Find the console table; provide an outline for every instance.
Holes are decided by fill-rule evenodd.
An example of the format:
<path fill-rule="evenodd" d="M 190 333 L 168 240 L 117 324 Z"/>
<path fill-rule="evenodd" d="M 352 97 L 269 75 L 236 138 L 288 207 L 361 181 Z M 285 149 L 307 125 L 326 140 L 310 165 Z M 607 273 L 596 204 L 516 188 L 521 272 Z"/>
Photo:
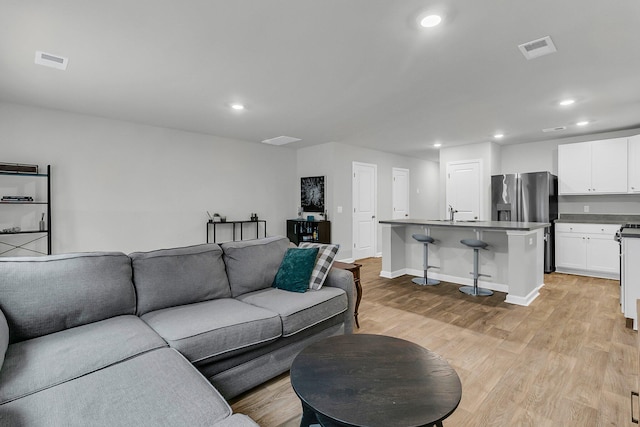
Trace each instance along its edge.
<path fill-rule="evenodd" d="M 256 239 L 260 238 L 259 237 L 260 223 L 264 223 L 264 237 L 266 238 L 267 235 L 266 230 L 266 220 L 246 220 L 234 221 L 216 222 L 209 220 L 206 224 L 206 233 L 207 237 L 206 242 L 210 244 L 210 228 L 214 229 L 213 230 L 213 239 L 212 243 L 218 243 L 216 239 L 216 227 L 223 225 L 232 225 L 232 240 L 236 242 L 236 225 L 239 224 L 240 226 L 240 239 L 238 240 L 243 240 L 243 228 L 244 224 L 256 224 Z"/>

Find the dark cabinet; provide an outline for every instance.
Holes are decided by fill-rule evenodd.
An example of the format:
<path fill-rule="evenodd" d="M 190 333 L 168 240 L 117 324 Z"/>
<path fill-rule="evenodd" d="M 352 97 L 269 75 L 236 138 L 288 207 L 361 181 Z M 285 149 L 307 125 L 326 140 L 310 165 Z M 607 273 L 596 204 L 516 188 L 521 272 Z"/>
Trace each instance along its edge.
<path fill-rule="evenodd" d="M 287 220 L 287 236 L 290 241 L 297 245 L 302 242 L 325 243 L 331 243 L 331 225 L 330 221 L 323 221 L 291 220 Z"/>

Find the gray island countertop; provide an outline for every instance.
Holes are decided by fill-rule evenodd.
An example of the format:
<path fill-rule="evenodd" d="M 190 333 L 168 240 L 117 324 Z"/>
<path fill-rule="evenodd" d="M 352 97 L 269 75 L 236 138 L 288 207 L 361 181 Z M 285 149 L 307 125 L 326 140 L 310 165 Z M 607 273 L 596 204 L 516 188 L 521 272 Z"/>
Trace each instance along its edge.
<path fill-rule="evenodd" d="M 379 224 L 400 225 L 409 225 L 435 227 L 450 227 L 480 229 L 490 231 L 507 231 L 511 230 L 522 231 L 530 231 L 542 228 L 548 227 L 552 224 L 541 222 L 519 222 L 497 221 L 461 220 L 452 221 L 446 220 L 412 219 L 398 219 L 396 220 L 380 220 Z"/>

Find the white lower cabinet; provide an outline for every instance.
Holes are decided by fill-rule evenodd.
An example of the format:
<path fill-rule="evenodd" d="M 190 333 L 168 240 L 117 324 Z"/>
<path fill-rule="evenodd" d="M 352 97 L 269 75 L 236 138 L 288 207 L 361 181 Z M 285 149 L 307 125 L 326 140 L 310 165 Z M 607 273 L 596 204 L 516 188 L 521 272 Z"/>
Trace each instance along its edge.
<path fill-rule="evenodd" d="M 619 243 L 614 240 L 615 233 L 621 225 L 601 224 L 566 223 L 560 223 L 555 226 L 556 253 L 555 251 L 556 269 L 559 272 L 617 279 L 620 275 Z"/>

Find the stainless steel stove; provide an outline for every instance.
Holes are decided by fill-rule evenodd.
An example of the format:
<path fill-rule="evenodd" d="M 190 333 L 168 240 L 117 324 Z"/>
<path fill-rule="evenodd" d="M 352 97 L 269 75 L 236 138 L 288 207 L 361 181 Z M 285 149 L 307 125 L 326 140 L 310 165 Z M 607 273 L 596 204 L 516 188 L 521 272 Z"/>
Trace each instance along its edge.
<path fill-rule="evenodd" d="M 616 232 L 614 239 L 618 242 L 621 243 L 622 235 L 625 229 L 640 229 L 640 223 L 628 223 L 623 225 L 622 225 L 620 229 Z"/>

